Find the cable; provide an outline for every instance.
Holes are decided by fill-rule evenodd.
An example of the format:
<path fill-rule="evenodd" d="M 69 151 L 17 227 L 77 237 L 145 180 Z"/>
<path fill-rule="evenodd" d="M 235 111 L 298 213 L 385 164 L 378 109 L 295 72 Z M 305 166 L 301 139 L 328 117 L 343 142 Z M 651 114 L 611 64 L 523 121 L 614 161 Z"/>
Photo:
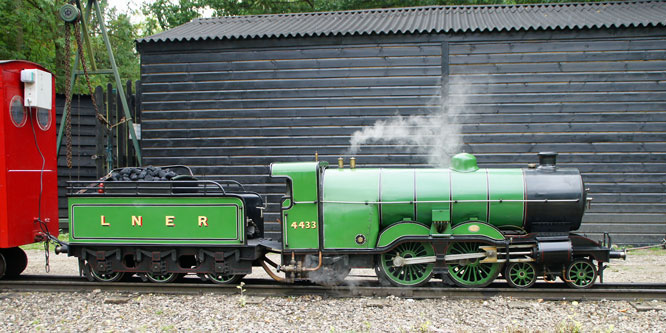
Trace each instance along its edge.
<path fill-rule="evenodd" d="M 40 172 L 40 188 L 38 200 L 39 205 L 38 210 L 38 220 L 41 221 L 41 202 L 43 190 L 43 175 L 45 168 L 45 158 L 39 146 L 34 126 L 34 122 L 32 118 L 34 112 L 36 118 L 36 112 L 33 107 L 29 107 L 29 111 L 28 113 L 31 120 L 31 126 L 34 142 L 37 150 L 42 160 L 42 166 Z"/>
<path fill-rule="evenodd" d="M 33 107 L 29 107 L 28 112 L 30 119 L 31 127 L 35 146 L 42 160 L 42 164 L 40 172 L 40 181 L 39 179 L 40 187 L 38 197 L 38 216 L 35 222 L 39 223 L 40 228 L 42 232 L 47 238 L 44 242 L 45 258 L 45 269 L 47 273 L 50 271 L 49 258 L 49 241 L 53 241 L 61 246 L 62 244 L 59 239 L 51 235 L 48 229 L 48 225 L 42 220 L 41 208 L 42 204 L 43 188 L 43 176 L 45 171 L 45 167 L 46 161 L 44 156 L 39 146 L 34 126 L 36 118 L 36 112 Z"/>

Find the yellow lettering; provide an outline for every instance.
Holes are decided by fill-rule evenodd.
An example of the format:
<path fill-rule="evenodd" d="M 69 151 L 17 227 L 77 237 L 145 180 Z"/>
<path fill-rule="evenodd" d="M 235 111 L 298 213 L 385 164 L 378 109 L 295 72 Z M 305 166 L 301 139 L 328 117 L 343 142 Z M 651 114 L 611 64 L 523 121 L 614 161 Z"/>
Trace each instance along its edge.
<path fill-rule="evenodd" d="M 142 226 L 143 222 L 143 217 L 141 216 L 132 216 L 132 226 Z"/>
<path fill-rule="evenodd" d="M 206 216 L 199 216 L 198 219 L 198 226 L 201 227 L 203 226 L 208 227 L 208 223 L 207 222 L 208 220 Z"/>
<path fill-rule="evenodd" d="M 174 219 L 175 221 L 175 216 L 166 216 L 166 221 L 165 225 L 168 227 L 173 227 L 175 226 Z"/>
<path fill-rule="evenodd" d="M 110 223 L 107 223 L 105 218 L 106 217 L 102 215 L 101 218 L 101 225 L 104 226 L 110 226 Z"/>

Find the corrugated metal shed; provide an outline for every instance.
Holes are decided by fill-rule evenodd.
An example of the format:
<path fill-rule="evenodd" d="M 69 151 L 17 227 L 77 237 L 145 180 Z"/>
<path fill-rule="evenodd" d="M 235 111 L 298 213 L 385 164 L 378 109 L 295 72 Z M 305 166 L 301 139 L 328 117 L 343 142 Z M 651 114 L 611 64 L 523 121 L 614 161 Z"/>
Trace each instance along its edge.
<path fill-rule="evenodd" d="M 139 43 L 149 42 L 265 38 L 332 36 L 386 34 L 486 32 L 499 31 L 573 29 L 650 27 L 663 26 L 666 22 L 666 2 L 633 2 L 508 5 L 478 6 L 440 6 L 311 13 L 225 17 L 196 19 L 191 22 L 161 33 L 141 39 Z"/>

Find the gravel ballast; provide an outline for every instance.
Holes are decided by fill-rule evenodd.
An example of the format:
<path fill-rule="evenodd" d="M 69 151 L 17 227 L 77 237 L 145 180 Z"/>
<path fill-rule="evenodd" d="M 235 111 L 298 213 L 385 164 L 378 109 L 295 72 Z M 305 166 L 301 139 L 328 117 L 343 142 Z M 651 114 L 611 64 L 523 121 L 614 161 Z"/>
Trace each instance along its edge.
<path fill-rule="evenodd" d="M 246 297 L 212 294 L 193 296 L 107 293 L 97 290 L 92 292 L 70 293 L 52 293 L 48 292 L 18 293 L 3 291 L 0 295 L 0 310 L 3 314 L 2 331 L 95 331 L 99 332 L 120 331 L 237 331 L 258 332 L 279 331 L 302 332 L 371 332 L 384 331 L 477 332 L 482 331 L 503 332 L 543 331 L 548 332 L 663 332 L 666 328 L 666 302 L 649 300 L 642 302 L 612 301 L 529 301 L 498 297 L 481 300 L 440 299 L 418 300 L 392 297 L 382 298 L 333 299 L 316 296 L 286 297 Z M 627 261 L 613 261 L 606 273 L 606 282 L 643 282 L 666 283 L 666 251 L 660 250 L 631 255 Z M 76 259 L 52 255 L 52 274 L 73 275 L 77 274 Z M 43 274 L 44 268 L 43 252 L 35 250 L 29 250 L 30 264 L 25 274 Z"/>

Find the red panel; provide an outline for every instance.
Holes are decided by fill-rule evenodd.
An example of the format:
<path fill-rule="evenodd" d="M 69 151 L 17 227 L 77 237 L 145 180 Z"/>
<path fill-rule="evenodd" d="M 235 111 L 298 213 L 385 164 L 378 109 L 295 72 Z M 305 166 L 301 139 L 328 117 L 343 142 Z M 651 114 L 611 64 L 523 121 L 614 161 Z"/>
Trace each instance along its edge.
<path fill-rule="evenodd" d="M 13 96 L 19 96 L 23 99 L 23 84 L 20 80 L 20 71 L 24 69 L 45 69 L 33 63 L 22 61 L 0 63 L 1 80 L 0 85 L 0 138 L 0 248 L 19 246 L 35 242 L 35 238 L 41 231 L 39 223 L 35 223 L 36 217 L 47 222 L 48 229 L 52 235 L 58 235 L 57 182 L 56 135 L 55 112 L 55 81 L 53 77 L 51 124 L 46 131 L 37 126 L 36 109 L 28 109 L 28 118 L 26 124 L 19 128 L 11 121 L 9 106 Z M 39 154 L 40 149 L 45 159 Z M 40 207 L 40 192 L 41 194 L 41 210 Z"/>

